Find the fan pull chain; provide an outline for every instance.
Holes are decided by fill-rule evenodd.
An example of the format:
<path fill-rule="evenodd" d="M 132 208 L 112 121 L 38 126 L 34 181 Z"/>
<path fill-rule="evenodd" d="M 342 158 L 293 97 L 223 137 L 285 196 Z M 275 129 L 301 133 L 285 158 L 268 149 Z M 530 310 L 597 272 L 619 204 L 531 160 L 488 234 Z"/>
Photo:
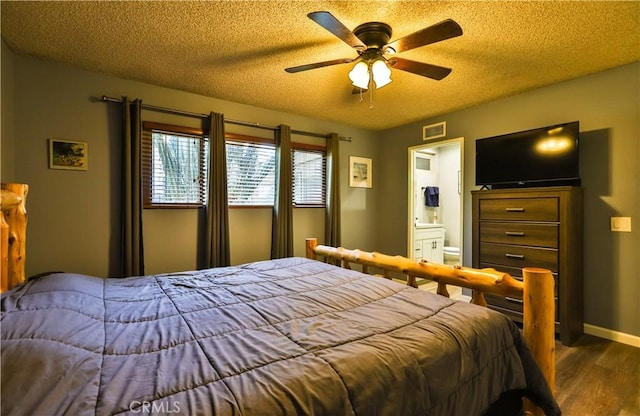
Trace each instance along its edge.
<path fill-rule="evenodd" d="M 370 78 L 369 85 L 369 94 L 370 98 L 369 109 L 372 110 L 373 108 L 373 82 L 372 77 L 373 79 L 372 75 Z"/>

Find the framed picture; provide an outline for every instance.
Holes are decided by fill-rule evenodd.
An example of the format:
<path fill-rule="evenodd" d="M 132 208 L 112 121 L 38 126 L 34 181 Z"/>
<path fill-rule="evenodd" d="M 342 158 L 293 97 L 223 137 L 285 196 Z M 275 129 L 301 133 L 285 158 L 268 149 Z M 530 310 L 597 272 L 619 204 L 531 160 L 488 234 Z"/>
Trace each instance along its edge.
<path fill-rule="evenodd" d="M 88 170 L 88 143 L 80 141 L 73 141 L 58 139 L 49 139 L 49 168 L 52 169 L 77 170 Z"/>
<path fill-rule="evenodd" d="M 368 158 L 349 156 L 349 167 L 350 187 L 368 188 L 372 188 L 372 160 Z"/>

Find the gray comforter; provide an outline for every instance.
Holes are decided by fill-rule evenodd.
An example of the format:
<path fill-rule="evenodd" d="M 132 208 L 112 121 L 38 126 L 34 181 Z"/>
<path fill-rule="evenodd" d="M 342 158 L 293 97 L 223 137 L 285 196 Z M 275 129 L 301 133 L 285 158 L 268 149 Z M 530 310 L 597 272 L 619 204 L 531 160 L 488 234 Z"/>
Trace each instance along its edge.
<path fill-rule="evenodd" d="M 543 405 L 549 414 L 560 413 L 514 324 L 504 316 L 485 308 L 451 300 L 383 279 L 305 259 L 291 258 L 225 268 L 123 279 L 104 279 L 74 274 L 55 274 L 32 281 L 3 295 L 1 323 L 2 349 L 2 415 L 202 414 L 207 415 L 481 415 L 507 390 L 527 394 Z"/>

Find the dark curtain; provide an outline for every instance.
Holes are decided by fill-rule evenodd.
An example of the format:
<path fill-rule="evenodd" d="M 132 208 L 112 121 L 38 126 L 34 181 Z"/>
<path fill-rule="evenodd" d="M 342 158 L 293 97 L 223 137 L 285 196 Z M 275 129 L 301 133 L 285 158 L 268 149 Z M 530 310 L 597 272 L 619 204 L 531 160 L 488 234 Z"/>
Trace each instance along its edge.
<path fill-rule="evenodd" d="M 293 249 L 292 190 L 292 164 L 291 141 L 291 130 L 289 126 L 282 124 L 276 132 L 275 198 L 273 210 L 272 231 L 271 258 L 273 259 L 293 256 Z"/>
<path fill-rule="evenodd" d="M 144 261 L 142 215 L 142 139 L 141 100 L 130 101 L 127 97 L 123 97 L 122 103 L 123 115 L 123 132 L 122 179 L 122 267 L 121 275 L 124 277 L 139 275 L 144 275 Z"/>
<path fill-rule="evenodd" d="M 211 112 L 210 116 L 209 145 L 208 198 L 207 196 L 206 215 L 207 221 L 206 228 L 204 264 L 206 268 L 220 267 L 230 265 L 229 221 L 228 214 L 227 178 L 225 134 L 224 118 L 223 114 Z"/>
<path fill-rule="evenodd" d="M 326 200 L 325 229 L 325 244 L 338 248 L 341 244 L 341 238 L 340 234 L 341 226 L 340 188 L 339 171 L 340 167 L 339 162 L 339 136 L 335 133 L 331 133 L 327 141 L 327 168 L 326 179 L 327 177 Z"/>

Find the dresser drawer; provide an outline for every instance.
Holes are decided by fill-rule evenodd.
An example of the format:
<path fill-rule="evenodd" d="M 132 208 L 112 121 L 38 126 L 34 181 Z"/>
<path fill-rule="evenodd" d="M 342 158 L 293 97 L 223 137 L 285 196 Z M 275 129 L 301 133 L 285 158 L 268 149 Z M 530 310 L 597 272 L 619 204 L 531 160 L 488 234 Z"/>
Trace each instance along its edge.
<path fill-rule="evenodd" d="M 485 298 L 488 304 L 495 307 L 500 310 L 507 310 L 515 312 L 521 317 L 523 313 L 523 301 L 520 299 L 512 297 L 502 297 L 498 295 L 485 294 Z M 556 297 L 554 301 L 555 305 L 555 312 L 554 310 L 555 321 L 558 322 L 559 320 L 558 305 L 558 300 Z"/>
<path fill-rule="evenodd" d="M 558 224 L 533 224 L 517 222 L 485 222 L 479 223 L 480 237 L 480 241 L 485 242 L 523 245 L 530 246 L 554 248 L 558 247 Z"/>
<path fill-rule="evenodd" d="M 479 202 L 479 212 L 480 220 L 538 221 L 558 221 L 559 217 L 558 198 L 554 197 L 543 197 L 539 198 L 511 198 L 489 199 L 481 199 Z"/>
<path fill-rule="evenodd" d="M 555 249 L 530 247 L 524 246 L 502 244 L 486 243 L 480 243 L 479 259 L 480 263 L 490 263 L 494 265 L 501 265 L 519 268 L 526 267 L 537 267 L 547 269 L 557 273 L 558 271 L 558 251 Z"/>
<path fill-rule="evenodd" d="M 513 267 L 501 265 L 499 266 L 493 264 L 481 263 L 479 265 L 479 269 L 487 268 L 491 268 L 501 272 L 509 273 L 515 280 L 523 281 L 523 275 L 522 268 Z M 552 273 L 554 280 L 554 296 L 558 297 L 558 277 L 557 273 Z"/>

